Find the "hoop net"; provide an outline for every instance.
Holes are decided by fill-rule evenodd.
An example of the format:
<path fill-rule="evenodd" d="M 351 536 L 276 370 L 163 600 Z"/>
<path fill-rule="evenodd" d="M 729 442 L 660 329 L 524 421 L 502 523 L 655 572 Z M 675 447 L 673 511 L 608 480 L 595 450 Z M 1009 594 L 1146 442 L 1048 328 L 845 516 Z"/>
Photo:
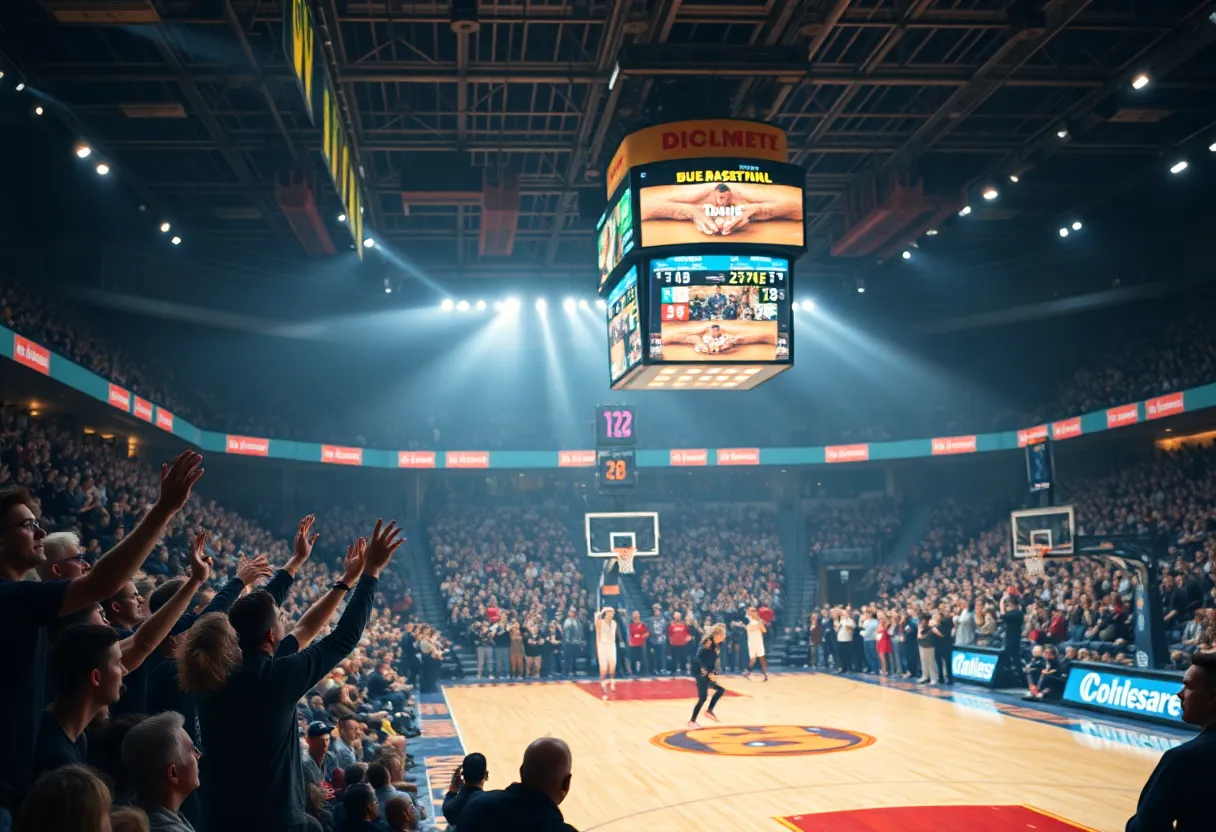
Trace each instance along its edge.
<path fill-rule="evenodd" d="M 1051 547 L 1038 547 L 1033 550 L 1024 559 L 1028 575 L 1033 578 L 1041 577 L 1045 575 L 1045 558 Z"/>
<path fill-rule="evenodd" d="M 622 574 L 635 574 L 634 561 L 636 552 L 636 548 L 632 547 L 623 547 L 614 549 L 617 558 L 618 568 L 618 572 Z"/>

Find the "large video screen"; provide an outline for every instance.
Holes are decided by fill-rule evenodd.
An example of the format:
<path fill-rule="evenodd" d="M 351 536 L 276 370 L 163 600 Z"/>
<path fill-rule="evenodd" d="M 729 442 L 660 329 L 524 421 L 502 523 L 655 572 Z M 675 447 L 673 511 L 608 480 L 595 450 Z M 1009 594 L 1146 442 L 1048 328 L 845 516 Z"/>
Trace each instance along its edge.
<path fill-rule="evenodd" d="M 642 342 L 637 291 L 638 267 L 632 266 L 607 298 L 608 332 L 611 383 L 615 384 L 642 361 Z"/>
<path fill-rule="evenodd" d="M 650 287 L 650 359 L 665 362 L 781 362 L 790 360 L 790 310 L 791 298 L 788 260 L 770 257 L 723 255 L 693 255 L 651 260 L 649 264 Z"/>
<path fill-rule="evenodd" d="M 599 288 L 603 287 L 612 271 L 632 249 L 634 244 L 634 231 L 631 188 L 627 187 L 620 194 L 616 202 L 608 207 L 597 226 L 597 240 L 599 271 Z"/>
<path fill-rule="evenodd" d="M 805 171 L 796 165 L 758 160 L 718 159 L 699 159 L 656 163 L 640 168 L 633 183 L 639 189 L 639 246 L 651 247 L 685 244 L 723 243 L 804 247 L 804 195 Z"/>

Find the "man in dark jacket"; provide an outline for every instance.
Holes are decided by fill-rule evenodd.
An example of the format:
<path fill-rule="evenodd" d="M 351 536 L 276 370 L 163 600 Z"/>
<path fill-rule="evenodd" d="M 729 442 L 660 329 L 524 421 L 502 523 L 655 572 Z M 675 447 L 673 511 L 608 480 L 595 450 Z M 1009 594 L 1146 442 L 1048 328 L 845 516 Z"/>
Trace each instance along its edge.
<path fill-rule="evenodd" d="M 465 757 L 461 765 L 454 773 L 442 806 L 442 811 L 450 830 L 455 830 L 462 814 L 469 804 L 483 794 L 484 785 L 488 777 L 487 761 L 483 754 L 473 753 Z"/>
<path fill-rule="evenodd" d="M 1216 787 L 1216 653 L 1196 653 L 1184 677 L 1183 688 L 1178 695 L 1181 702 L 1181 716 L 1184 721 L 1201 729 L 1199 735 L 1164 754 L 1140 795 L 1136 814 L 1126 824 L 1126 832 L 1195 832 L 1213 828 L 1211 796 Z"/>
<path fill-rule="evenodd" d="M 304 791 L 296 703 L 357 646 L 369 619 L 381 572 L 401 542 L 396 525 L 378 522 L 365 554 L 362 538 L 348 550 L 343 577 L 304 614 L 291 634 L 286 634 L 278 605 L 268 591 L 254 592 L 234 604 L 227 618 L 240 650 L 224 642 L 223 624 L 201 620 L 183 636 L 182 681 L 199 693 L 198 707 L 206 756 L 202 759 L 203 805 L 207 828 L 229 832 L 302 832 L 311 828 L 304 811 Z M 290 564 L 298 569 L 310 553 L 315 536 L 310 535 L 311 519 L 306 517 L 297 536 L 295 554 Z M 309 646 L 355 580 L 345 611 L 330 635 Z M 230 664 L 218 675 L 212 670 L 226 657 Z M 190 683 L 191 672 L 199 671 L 195 682 Z"/>
<path fill-rule="evenodd" d="M 570 789 L 572 760 L 570 749 L 563 740 L 548 737 L 536 740 L 526 749 L 520 771 L 520 781 L 505 789 L 482 794 L 466 806 L 460 817 L 459 832 L 577 832 L 565 822 L 559 807 Z"/>

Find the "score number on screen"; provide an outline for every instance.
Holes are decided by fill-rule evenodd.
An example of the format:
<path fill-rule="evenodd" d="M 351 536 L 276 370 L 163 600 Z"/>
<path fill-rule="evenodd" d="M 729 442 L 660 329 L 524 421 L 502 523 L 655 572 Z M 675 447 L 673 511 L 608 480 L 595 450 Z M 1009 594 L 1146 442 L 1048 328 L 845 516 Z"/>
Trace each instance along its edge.
<path fill-rule="evenodd" d="M 634 427 L 634 411 L 632 407 L 626 406 L 602 406 L 597 408 L 597 445 L 636 445 L 636 437 Z"/>

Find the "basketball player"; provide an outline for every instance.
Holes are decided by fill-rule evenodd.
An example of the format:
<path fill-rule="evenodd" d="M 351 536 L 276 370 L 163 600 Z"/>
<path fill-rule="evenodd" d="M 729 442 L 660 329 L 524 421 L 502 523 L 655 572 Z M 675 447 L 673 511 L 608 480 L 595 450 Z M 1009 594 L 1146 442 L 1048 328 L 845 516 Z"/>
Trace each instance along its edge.
<path fill-rule="evenodd" d="M 714 675 L 719 655 L 719 646 L 726 638 L 726 627 L 721 624 L 716 624 L 709 631 L 701 642 L 697 658 L 696 680 L 698 696 L 688 728 L 700 729 L 697 718 L 708 697 L 710 688 L 714 689 L 714 694 L 705 712 L 706 717 L 715 722 L 719 721 L 714 712 L 714 707 L 725 692 L 724 688 L 718 684 Z"/>
<path fill-rule="evenodd" d="M 755 607 L 749 607 L 746 612 L 748 620 L 746 626 L 749 661 L 748 669 L 744 672 L 744 677 L 749 677 L 758 659 L 764 676 L 763 681 L 768 682 L 767 669 L 767 662 L 763 637 L 766 632 L 766 628 Z"/>
<path fill-rule="evenodd" d="M 602 699 L 607 701 L 610 682 L 612 692 L 615 692 L 617 624 L 613 607 L 607 606 L 597 614 L 595 621 L 596 643 L 601 683 Z"/>

